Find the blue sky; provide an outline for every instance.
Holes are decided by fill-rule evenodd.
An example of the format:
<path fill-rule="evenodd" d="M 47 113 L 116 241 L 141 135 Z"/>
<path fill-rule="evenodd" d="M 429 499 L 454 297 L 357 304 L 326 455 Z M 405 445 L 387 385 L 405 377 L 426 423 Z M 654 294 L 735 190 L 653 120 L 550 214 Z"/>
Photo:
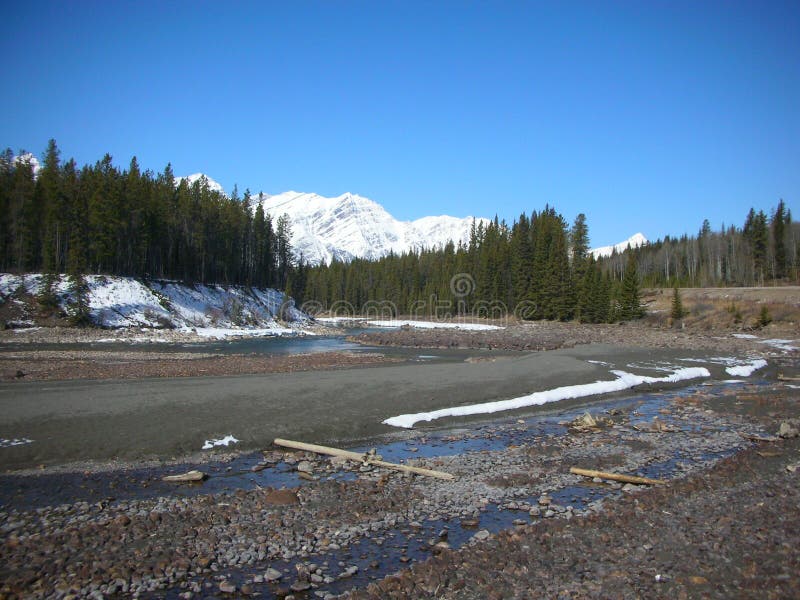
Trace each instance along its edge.
<path fill-rule="evenodd" d="M 0 146 L 42 153 L 49 138 L 55 137 L 64 155 L 86 164 L 108 152 L 124 167 L 135 154 L 142 166 L 159 172 L 170 161 L 177 175 L 203 171 L 225 186 L 275 193 L 291 189 L 332 196 L 348 191 L 371 197 L 401 220 L 439 214 L 515 217 L 550 203 L 570 221 L 581 211 L 587 215 L 592 245 L 615 243 L 639 230 L 651 239 L 697 231 L 705 217 L 716 227 L 724 223 L 741 225 L 750 206 L 771 210 L 781 197 L 800 215 L 800 2 L 409 2 L 146 2 L 73 2 L 5 3 L 0 11 L 3 92 L 0 96 Z"/>

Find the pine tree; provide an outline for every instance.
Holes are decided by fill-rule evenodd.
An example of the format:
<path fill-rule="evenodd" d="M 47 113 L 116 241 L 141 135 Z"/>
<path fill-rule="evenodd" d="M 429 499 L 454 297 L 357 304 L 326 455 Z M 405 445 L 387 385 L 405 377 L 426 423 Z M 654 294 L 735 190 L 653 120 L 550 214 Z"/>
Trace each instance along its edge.
<path fill-rule="evenodd" d="M 772 217 L 771 225 L 773 242 L 775 267 L 774 272 L 774 277 L 778 279 L 785 277 L 787 270 L 787 259 L 785 241 L 785 218 L 786 216 L 785 205 L 782 199 L 781 199 Z"/>
<path fill-rule="evenodd" d="M 619 317 L 623 320 L 629 320 L 641 318 L 645 313 L 640 301 L 639 282 L 636 257 L 634 252 L 630 247 L 627 251 L 628 257 L 619 298 Z"/>
<path fill-rule="evenodd" d="M 681 298 L 678 286 L 676 284 L 673 289 L 673 296 L 671 308 L 671 317 L 676 324 L 679 321 L 685 316 L 685 312 L 683 307 Z"/>

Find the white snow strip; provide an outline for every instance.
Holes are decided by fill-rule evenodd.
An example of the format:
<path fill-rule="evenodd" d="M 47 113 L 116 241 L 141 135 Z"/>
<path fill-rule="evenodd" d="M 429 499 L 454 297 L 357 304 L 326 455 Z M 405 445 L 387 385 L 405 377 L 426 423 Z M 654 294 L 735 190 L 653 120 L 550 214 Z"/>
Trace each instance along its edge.
<path fill-rule="evenodd" d="M 761 341 L 761 343 L 786 352 L 795 351 L 799 348 L 791 344 L 796 343 L 796 340 L 780 339 L 770 339 Z"/>
<path fill-rule="evenodd" d="M 183 331 L 195 333 L 202 338 L 219 340 L 238 337 L 260 337 L 273 336 L 292 335 L 297 333 L 289 328 L 276 327 L 269 328 L 236 329 L 228 328 L 202 327 L 182 329 Z"/>
<path fill-rule="evenodd" d="M 438 328 L 447 329 L 456 329 L 476 331 L 483 330 L 494 330 L 505 329 L 502 327 L 493 325 L 472 323 L 444 322 L 417 321 L 409 320 L 376 320 L 367 322 L 368 324 L 376 327 L 389 328 L 398 328 L 404 326 L 423 329 L 434 329 Z"/>
<path fill-rule="evenodd" d="M 14 438 L 12 439 L 0 438 L 0 448 L 5 448 L 33 443 L 33 440 L 26 438 Z"/>
<path fill-rule="evenodd" d="M 740 377 L 747 377 L 757 370 L 767 366 L 767 361 L 762 359 L 757 359 L 745 364 L 728 367 L 724 370 L 730 375 Z"/>
<path fill-rule="evenodd" d="M 553 402 L 621 391 L 643 384 L 668 383 L 703 377 L 710 377 L 710 373 L 705 367 L 688 367 L 678 369 L 669 375 L 662 377 L 653 377 L 638 375 L 618 370 L 611 371 L 618 378 L 611 381 L 597 381 L 593 383 L 566 386 L 538 392 L 513 399 L 447 408 L 429 412 L 401 415 L 387 419 L 383 423 L 394 427 L 411 428 L 419 421 L 430 421 L 451 416 L 465 416 L 479 414 L 486 414 L 529 407 Z"/>
<path fill-rule="evenodd" d="M 757 336 L 750 334 L 735 333 L 731 335 L 733 336 L 731 337 L 742 339 L 758 339 L 758 336 Z"/>
<path fill-rule="evenodd" d="M 213 440 L 206 440 L 202 448 L 203 450 L 207 450 L 211 449 L 216 446 L 227 446 L 232 443 L 237 443 L 241 440 L 236 439 L 234 436 L 230 434 L 220 439 Z"/>

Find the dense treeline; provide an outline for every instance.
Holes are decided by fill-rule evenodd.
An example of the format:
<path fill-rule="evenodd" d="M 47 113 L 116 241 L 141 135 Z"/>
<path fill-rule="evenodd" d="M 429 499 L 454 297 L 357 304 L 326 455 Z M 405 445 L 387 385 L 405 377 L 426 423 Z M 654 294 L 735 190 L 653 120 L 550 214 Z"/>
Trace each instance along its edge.
<path fill-rule="evenodd" d="M 800 263 L 800 223 L 793 222 L 791 213 L 782 199 L 769 217 L 764 211 L 749 210 L 742 228 L 722 226 L 719 231 L 713 231 L 707 219 L 696 236 L 668 237 L 635 250 L 638 270 L 645 286 L 652 287 L 679 286 L 683 287 L 732 286 L 761 286 L 772 283 L 797 282 Z M 625 274 L 626 256 L 615 255 L 601 261 L 604 272 L 610 273 L 613 279 L 621 279 Z"/>
<path fill-rule="evenodd" d="M 377 261 L 355 260 L 314 267 L 307 273 L 306 298 L 318 302 L 320 307 L 342 315 L 353 312 L 385 316 L 400 314 L 437 317 L 462 314 L 499 318 L 513 313 L 522 318 L 566 320 L 576 318 L 590 322 L 602 322 L 619 318 L 634 318 L 641 315 L 636 267 L 632 264 L 624 281 L 615 284 L 608 274 L 604 276 L 588 252 L 588 229 L 584 215 L 579 215 L 571 228 L 556 210 L 547 206 L 543 211 L 521 216 L 511 227 L 496 219 L 487 225 L 474 224 L 468 244 L 456 246 L 451 243 L 442 249 L 387 256 Z"/>
<path fill-rule="evenodd" d="M 204 178 L 191 183 L 184 179 L 177 183 L 169 164 L 160 174 L 141 170 L 134 156 L 127 170 L 118 170 L 109 154 L 93 165 L 78 168 L 73 159 L 62 163 L 57 145 L 50 140 L 41 168 L 36 174 L 31 160 L 15 158 L 10 148 L 0 156 L 0 267 L 2 271 L 82 274 L 86 272 L 192 282 L 234 284 L 283 289 L 300 286 L 304 269 L 293 267 L 290 243 L 290 226 L 287 218 L 271 219 L 247 192 L 241 199 L 235 191 L 230 198 L 210 188 Z"/>
<path fill-rule="evenodd" d="M 578 215 L 571 227 L 553 207 L 521 216 L 511 225 L 499 220 L 474 224 L 468 244 L 384 257 L 376 262 L 358 259 L 310 268 L 294 262 L 290 246 L 291 226 L 285 216 L 274 222 L 247 190 L 241 199 L 236 191 L 230 197 L 209 188 L 207 181 L 176 180 L 169 165 L 159 174 L 141 170 L 133 157 L 127 170 L 119 170 L 108 155 L 94 165 L 78 168 L 73 159 L 62 164 L 56 143 L 51 139 L 38 174 L 30 160 L 17 158 L 7 149 L 0 157 L 0 271 L 71 273 L 81 303 L 81 274 L 89 272 L 190 282 L 233 284 L 284 289 L 301 301 L 312 301 L 323 310 L 346 313 L 434 316 L 466 314 L 500 318 L 512 313 L 523 318 L 603 322 L 640 317 L 639 286 L 763 285 L 768 282 L 797 281 L 800 256 L 800 230 L 782 200 L 770 216 L 750 210 L 742 229 L 733 226 L 714 232 L 706 220 L 698 235 L 669 238 L 595 262 L 588 251 L 589 237 L 585 215 Z"/>

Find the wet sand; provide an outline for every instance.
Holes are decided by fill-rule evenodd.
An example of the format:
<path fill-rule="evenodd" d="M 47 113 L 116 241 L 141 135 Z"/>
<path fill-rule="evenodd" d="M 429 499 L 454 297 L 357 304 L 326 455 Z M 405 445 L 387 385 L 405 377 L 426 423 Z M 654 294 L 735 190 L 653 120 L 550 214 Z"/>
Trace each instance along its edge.
<path fill-rule="evenodd" d="M 148 459 L 178 460 L 198 456 L 205 441 L 232 434 L 241 442 L 229 448 L 238 452 L 266 448 L 275 437 L 346 446 L 388 435 L 403 436 L 403 431 L 381 424 L 384 419 L 401 414 L 510 398 L 556 387 L 612 379 L 607 365 L 591 364 L 589 360 L 606 361 L 624 369 L 628 363 L 705 356 L 698 352 L 594 344 L 548 352 L 493 355 L 488 352 L 467 353 L 468 360 L 446 362 L 410 363 L 321 371 L 214 377 L 155 378 L 120 381 L 17 382 L 0 384 L 0 438 L 34 440 L 25 444 L 4 448 L 0 455 L 0 469 L 6 471 L 83 462 L 134 461 Z M 491 419 L 499 415 L 487 415 L 465 419 L 448 419 L 417 425 L 417 429 L 438 428 Z M 516 411 L 521 414 L 554 409 L 552 405 Z M 561 407 L 593 401 L 589 398 L 557 404 Z M 713 377 L 726 378 L 722 368 L 711 368 Z"/>

